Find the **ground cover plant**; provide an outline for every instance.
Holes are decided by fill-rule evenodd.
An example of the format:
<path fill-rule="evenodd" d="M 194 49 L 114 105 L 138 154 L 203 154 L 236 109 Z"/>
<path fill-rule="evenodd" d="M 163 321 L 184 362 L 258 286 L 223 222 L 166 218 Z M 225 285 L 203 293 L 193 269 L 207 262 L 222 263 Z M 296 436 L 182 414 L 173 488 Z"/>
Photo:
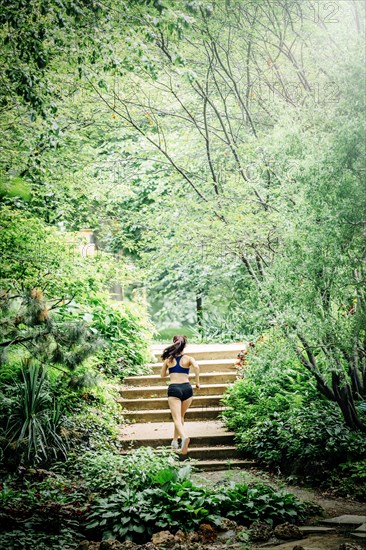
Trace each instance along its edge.
<path fill-rule="evenodd" d="M 21 468 L 2 483 L 0 494 L 0 514 L 15 531 L 20 521 L 26 521 L 28 528 L 43 532 L 43 537 L 64 533 L 67 526 L 71 528 L 75 538 L 85 536 L 99 540 L 103 537 L 114 537 L 120 540 L 146 541 L 153 532 L 165 529 L 176 531 L 180 529 L 194 530 L 203 522 L 219 525 L 223 517 L 231 518 L 246 526 L 258 520 L 274 525 L 285 521 L 303 522 L 309 513 L 307 505 L 283 490 L 276 490 L 263 483 L 239 484 L 230 481 L 225 484 L 204 486 L 191 480 L 191 465 L 181 465 L 176 454 L 169 449 L 140 448 L 124 456 L 112 451 L 87 452 L 76 456 L 70 456 L 66 462 L 61 462 L 53 466 L 50 471 L 32 468 Z M 0 542 L 9 541 L 13 535 L 0 533 Z"/>

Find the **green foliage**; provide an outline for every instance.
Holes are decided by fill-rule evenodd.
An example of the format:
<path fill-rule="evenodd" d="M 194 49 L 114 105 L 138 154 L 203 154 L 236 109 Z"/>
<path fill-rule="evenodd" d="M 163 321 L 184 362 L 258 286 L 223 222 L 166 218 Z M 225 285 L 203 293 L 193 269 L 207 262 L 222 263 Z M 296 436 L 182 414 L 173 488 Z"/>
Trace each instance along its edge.
<path fill-rule="evenodd" d="M 175 531 L 179 529 L 190 530 L 196 529 L 203 522 L 219 525 L 223 517 L 232 517 L 244 525 L 249 525 L 255 518 L 275 524 L 284 520 L 300 521 L 307 516 L 306 506 L 295 497 L 262 484 L 241 485 L 233 483 L 202 486 L 190 480 L 191 465 L 181 465 L 175 453 L 168 449 L 140 448 L 125 455 L 109 452 L 90 452 L 70 457 L 65 463 L 57 465 L 51 472 L 28 468 L 19 468 L 0 489 L 0 513 L 13 525 L 19 517 L 26 520 L 28 528 L 39 529 L 50 535 L 64 532 L 68 525 L 76 538 L 85 526 L 89 537 L 115 537 L 121 540 L 131 539 L 140 542 L 147 540 L 152 533 L 164 529 Z"/>
<path fill-rule="evenodd" d="M 145 489 L 132 495 L 126 495 L 123 491 L 118 495 L 112 495 L 109 500 L 99 504 L 104 508 L 109 508 L 112 503 L 120 505 L 122 498 L 123 508 L 119 514 L 125 518 L 127 510 L 133 509 L 134 517 L 121 528 L 124 521 L 117 521 L 113 515 L 109 528 L 107 521 L 107 532 L 111 531 L 115 535 L 121 538 L 134 538 L 134 532 L 150 534 L 158 528 L 176 530 L 180 529 L 191 530 L 198 527 L 203 521 L 214 522 L 219 520 L 217 513 L 221 502 L 224 498 L 205 488 L 196 486 L 189 480 L 179 481 L 167 470 L 164 476 L 161 475 L 153 487 Z M 106 517 L 108 513 L 103 515 L 99 507 L 91 514 L 91 519 L 95 518 L 99 526 L 103 525 L 103 520 L 98 522 L 97 518 Z M 132 524 L 133 520 L 138 524 L 138 529 Z M 90 528 L 96 527 L 95 523 L 91 523 Z"/>
<path fill-rule="evenodd" d="M 196 342 L 196 337 L 194 327 L 182 326 L 183 327 L 175 328 L 177 327 L 161 329 L 154 337 L 155 342 L 167 343 L 172 341 L 173 336 L 177 334 L 177 333 L 186 335 L 190 342 Z"/>
<path fill-rule="evenodd" d="M 88 508 L 87 495 L 85 489 L 71 481 L 43 470 L 28 468 L 18 468 L 17 473 L 7 479 L 0 491 L 0 513 L 2 518 L 4 530 L 0 528 L 0 544 L 7 548 L 19 548 L 23 543 L 24 547 L 34 544 L 38 548 L 74 548 L 76 540 L 80 539 L 80 519 Z M 19 521 L 25 522 L 20 531 Z"/>
<path fill-rule="evenodd" d="M 119 405 L 116 400 L 118 395 L 117 390 L 97 372 L 92 361 L 76 370 L 71 378 L 54 368 L 48 368 L 46 373 L 44 369 L 34 367 L 35 371 L 27 370 L 24 374 L 20 368 L 13 377 L 2 384 L 0 394 L 0 424 L 1 446 L 5 451 L 5 460 L 16 463 L 25 459 L 27 451 L 32 452 L 30 462 L 36 461 L 35 454 L 40 454 L 39 459 L 48 466 L 56 459 L 61 459 L 66 455 L 71 457 L 84 452 L 118 448 L 118 426 L 122 419 Z M 22 439 L 18 441 L 20 429 L 28 430 Z M 47 446 L 43 443 L 42 436 L 47 436 Z M 61 452 L 56 446 L 62 443 Z M 28 431 L 32 436 L 32 440 L 27 437 Z M 14 452 L 13 446 L 17 446 L 17 453 Z M 52 427 L 52 432 L 48 433 L 48 427 Z M 44 455 L 43 446 L 47 454 L 47 459 Z M 39 428 L 40 433 L 34 429 Z"/>
<path fill-rule="evenodd" d="M 18 2 L 5 1 L 0 16 L 2 91 L 0 99 L 1 134 L 0 345 L 1 380 L 10 380 L 20 369 L 24 350 L 44 363 L 53 377 L 50 399 L 57 395 L 68 414 L 61 424 L 75 452 L 116 447 L 117 415 L 102 389 L 95 388 L 96 368 L 82 370 L 93 352 L 105 374 L 120 377 L 145 371 L 149 338 L 144 315 L 128 303 L 114 309 L 103 293 L 114 283 L 125 285 L 142 278 L 155 300 L 160 321 L 179 314 L 179 322 L 192 325 L 198 317 L 197 299 L 202 299 L 204 331 L 196 337 L 205 341 L 251 338 L 276 326 L 282 335 L 250 359 L 249 369 L 228 394 L 226 420 L 238 432 L 240 443 L 261 459 L 286 471 L 316 476 L 318 471 L 329 471 L 348 458 L 343 484 L 354 484 L 363 477 L 361 430 L 365 431 L 365 383 L 364 376 L 366 309 L 364 290 L 365 273 L 364 96 L 364 4 L 340 2 L 331 38 L 326 23 L 315 17 L 312 1 L 294 2 L 302 10 L 300 19 L 284 2 L 195 3 L 151 1 L 127 2 L 124 11 L 118 2 Z M 142 474 L 126 461 L 99 458 L 85 475 L 91 490 L 98 492 L 95 479 L 102 478 L 101 506 L 111 505 L 118 518 L 128 505 L 123 492 L 125 468 L 136 482 L 127 497 L 139 507 L 148 482 L 157 491 L 145 495 L 157 519 L 158 502 L 163 502 L 163 524 L 176 524 L 178 511 L 190 525 L 206 516 L 217 498 L 177 477 L 174 465 L 161 467 L 154 481 L 139 461 Z M 250 497 L 265 514 L 285 516 L 292 503 L 258 492 Z M 82 259 L 74 231 L 84 226 L 95 229 L 99 255 Z M 8 415 L 21 426 L 32 405 L 17 410 L 12 395 L 1 386 L 1 427 Z M 236 489 L 231 492 L 232 501 L 245 508 L 248 491 Z M 138 535 L 133 510 L 124 536 Z M 56 380 L 55 367 L 73 372 L 71 377 Z M 109 346 L 100 350 L 97 337 L 102 334 Z M 113 532 L 118 525 L 107 515 L 106 524 Z M 143 458 L 153 470 L 154 458 Z"/>
<path fill-rule="evenodd" d="M 330 484 L 335 491 L 337 495 L 361 500 L 362 501 L 366 501 L 366 459 L 362 459 L 357 461 L 351 461 L 339 464 L 338 469 L 331 475 Z"/>
<path fill-rule="evenodd" d="M 55 534 L 49 533 L 39 530 L 36 531 L 31 527 L 19 529 L 15 529 L 7 532 L 0 532 L 0 545 L 9 550 L 17 550 L 20 548 L 26 548 L 30 543 L 32 547 L 38 550 L 48 550 L 51 548 L 54 550 L 74 550 L 76 541 L 81 541 L 83 538 L 80 533 L 75 530 L 74 522 L 67 522 L 59 532 Z"/>
<path fill-rule="evenodd" d="M 158 478 L 161 472 L 166 472 L 167 467 L 173 472 L 177 472 L 179 467 L 179 462 L 176 454 L 172 453 L 169 449 L 162 448 L 157 450 L 147 447 L 142 447 L 124 456 L 116 454 L 112 452 L 87 453 L 83 455 L 79 463 L 77 460 L 72 467 L 76 467 L 81 473 L 86 484 L 91 490 L 98 491 L 103 494 L 111 494 L 116 490 L 127 485 L 137 491 L 149 486 Z M 69 468 L 66 464 L 64 468 Z"/>
<path fill-rule="evenodd" d="M 272 331 L 256 343 L 255 348 L 249 348 L 249 352 L 246 356 L 246 363 L 242 370 L 243 378 L 236 381 L 234 385 L 229 388 L 224 397 L 224 403 L 231 409 L 223 415 L 229 427 L 240 432 L 252 427 L 260 418 L 265 419 L 272 413 L 290 410 L 299 407 L 307 400 L 319 400 L 319 396 L 309 374 L 303 371 L 300 363 L 284 339 L 278 336 L 277 331 Z"/>
<path fill-rule="evenodd" d="M 13 197 L 19 197 L 24 200 L 29 200 L 31 192 L 29 184 L 22 179 L 18 177 L 8 178 L 0 177 L 0 199 L 4 196 Z"/>
<path fill-rule="evenodd" d="M 37 287 L 20 292 L 20 296 L 13 296 L 8 293 L 3 294 L 0 298 L 0 315 L 1 319 L 0 340 L 1 351 L 0 360 L 1 364 L 8 363 L 11 359 L 10 352 L 17 348 L 26 349 L 29 355 L 46 365 L 58 365 L 70 370 L 73 370 L 92 354 L 103 346 L 103 341 L 95 335 L 84 321 L 68 322 L 63 319 L 55 312 L 50 313 L 49 306 L 41 289 Z"/>
<path fill-rule="evenodd" d="M 108 343 L 108 347 L 98 353 L 102 371 L 109 375 L 123 377 L 135 374 L 147 373 L 149 369 L 145 366 L 150 360 L 149 346 L 151 341 L 152 327 L 148 321 L 143 306 L 135 302 L 114 303 L 109 300 L 95 297 L 90 302 L 92 317 L 91 326 L 98 331 Z"/>
<path fill-rule="evenodd" d="M 246 364 L 243 370 L 243 378 L 235 382 L 225 395 L 224 402 L 229 409 L 223 415 L 228 427 L 236 431 L 238 444 L 245 452 L 250 452 L 256 459 L 273 467 L 279 468 L 282 473 L 317 484 L 322 483 L 325 487 L 328 481 L 323 472 L 333 473 L 345 459 L 358 461 L 366 450 L 364 438 L 360 432 L 350 430 L 344 423 L 341 413 L 335 404 L 328 401 L 320 396 L 310 376 L 302 370 L 301 365 L 284 339 L 278 337 L 277 331 L 272 331 L 260 340 L 246 357 Z"/>
<path fill-rule="evenodd" d="M 67 439 L 70 447 L 68 455 L 72 463 L 76 457 L 88 452 L 101 452 L 105 450 L 111 450 L 116 451 L 119 447 L 118 437 L 119 433 L 119 425 L 123 420 L 117 400 L 117 392 L 103 382 L 95 387 L 70 390 L 69 385 L 59 388 L 58 395 L 60 401 L 68 412 L 62 419 L 61 431 Z"/>
<path fill-rule="evenodd" d="M 147 528 L 144 521 L 144 517 L 148 511 L 147 507 L 150 503 L 146 501 L 144 492 L 136 492 L 128 488 L 122 491 L 118 491 L 114 494 L 107 498 L 98 500 L 94 505 L 91 512 L 87 526 L 88 529 L 94 529 L 98 528 L 102 530 L 103 536 L 107 538 L 114 537 L 123 540 L 131 540 L 144 533 L 151 534 L 151 527 Z"/>
<path fill-rule="evenodd" d="M 277 466 L 285 473 L 298 476 L 312 483 L 327 482 L 323 473 L 332 471 L 346 458 L 353 460 L 361 458 L 366 451 L 366 445 L 362 434 L 352 431 L 343 424 L 341 415 L 334 405 L 320 402 L 316 403 L 304 403 L 304 406 L 293 410 L 259 416 L 254 424 L 239 435 L 239 446 L 252 453 L 257 459 L 273 466 Z"/>
<path fill-rule="evenodd" d="M 275 525 L 286 521 L 293 522 L 295 518 L 300 519 L 306 515 L 306 506 L 299 503 L 298 499 L 294 495 L 290 494 L 283 490 L 275 490 L 267 485 L 254 484 L 249 486 L 245 485 L 239 485 L 231 482 L 224 492 L 226 499 L 225 503 L 221 512 L 223 516 L 239 521 L 244 517 L 247 522 L 260 521 L 265 521 Z"/>
<path fill-rule="evenodd" d="M 226 313 L 213 311 L 209 312 L 204 312 L 202 319 L 202 328 L 196 328 L 193 332 L 195 338 L 199 341 L 207 343 L 213 342 L 230 343 L 234 341 L 242 341 L 247 340 L 247 338 L 243 331 L 240 320 L 241 312 L 238 307 L 234 310 L 229 309 Z"/>
<path fill-rule="evenodd" d="M 22 461 L 29 463 L 46 462 L 50 460 L 51 456 L 56 457 L 60 454 L 66 456 L 66 443 L 59 433 L 62 412 L 59 406 L 51 396 L 45 370 L 34 364 L 28 364 L 21 372 L 22 380 L 5 389 L 7 397 L 10 416 L 4 433 L 4 441 L 8 441 L 5 451 L 9 448 L 16 450 Z"/>
<path fill-rule="evenodd" d="M 44 297 L 53 310 L 63 311 L 73 298 L 79 303 L 86 303 L 90 297 L 99 292 L 105 291 L 113 281 L 124 279 L 126 271 L 124 261 L 117 261 L 109 255 L 101 252 L 95 256 L 83 254 L 83 238 L 77 233 L 68 233 L 47 225 L 28 211 L 23 211 L 7 205 L 0 205 L 1 228 L 0 251 L 0 266 L 2 283 L 8 291 L 2 298 L 1 303 L 5 298 L 9 299 L 14 295 L 18 295 L 35 288 L 41 288 Z"/>
<path fill-rule="evenodd" d="M 282 491 L 275 491 L 269 486 L 254 484 L 250 486 L 231 483 L 227 486 L 220 485 L 219 491 L 216 487 L 195 485 L 189 478 L 190 467 L 180 468 L 176 458 L 171 457 L 169 464 L 169 451 L 146 449 L 140 449 L 125 457 L 114 458 L 107 456 L 89 458 L 83 475 L 92 482 L 92 487 L 96 488 L 96 479 L 101 480 L 101 490 L 110 494 L 93 502 L 88 519 L 87 528 L 108 537 L 112 536 L 120 539 L 143 540 L 157 529 L 193 530 L 203 522 L 219 524 L 221 516 L 234 518 L 247 525 L 256 519 L 273 523 L 298 520 L 306 516 L 306 508 L 297 498 Z"/>

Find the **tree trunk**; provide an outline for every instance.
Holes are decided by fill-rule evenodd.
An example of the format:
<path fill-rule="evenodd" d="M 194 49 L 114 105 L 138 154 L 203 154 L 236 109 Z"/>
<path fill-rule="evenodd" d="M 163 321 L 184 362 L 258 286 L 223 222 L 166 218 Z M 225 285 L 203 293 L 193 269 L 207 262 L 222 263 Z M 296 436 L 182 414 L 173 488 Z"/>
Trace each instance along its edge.
<path fill-rule="evenodd" d="M 203 313 L 202 294 L 198 294 L 200 295 L 196 295 L 196 304 L 197 322 L 198 326 L 201 332 L 202 330 L 203 325 L 202 321 Z"/>

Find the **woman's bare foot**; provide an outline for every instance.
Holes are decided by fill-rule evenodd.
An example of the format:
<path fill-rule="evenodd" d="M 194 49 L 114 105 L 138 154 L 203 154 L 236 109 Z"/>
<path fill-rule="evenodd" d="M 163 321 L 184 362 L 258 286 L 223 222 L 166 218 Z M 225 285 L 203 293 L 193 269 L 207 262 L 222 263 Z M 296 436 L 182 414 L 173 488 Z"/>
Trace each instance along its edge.
<path fill-rule="evenodd" d="M 183 437 L 181 449 L 181 454 L 184 455 L 188 453 L 188 447 L 190 442 L 190 438 L 189 437 L 185 437 L 184 439 Z"/>

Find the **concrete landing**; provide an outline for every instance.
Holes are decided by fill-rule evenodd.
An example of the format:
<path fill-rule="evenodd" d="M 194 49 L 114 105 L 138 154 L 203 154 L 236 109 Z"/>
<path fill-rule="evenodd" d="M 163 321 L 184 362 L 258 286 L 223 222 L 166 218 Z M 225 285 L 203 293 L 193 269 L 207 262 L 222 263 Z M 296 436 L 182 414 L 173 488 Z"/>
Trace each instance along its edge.
<path fill-rule="evenodd" d="M 185 349 L 185 353 L 192 356 L 197 360 L 204 359 L 208 360 L 212 359 L 223 359 L 236 358 L 238 353 L 246 348 L 247 344 L 243 342 L 236 342 L 238 343 L 222 344 L 188 344 Z M 151 353 L 155 356 L 158 361 L 160 361 L 160 355 L 165 348 L 172 344 L 172 342 L 168 342 L 164 344 L 155 344 L 150 347 Z"/>
<path fill-rule="evenodd" d="M 152 422 L 148 423 L 140 423 L 121 426 L 121 441 L 139 440 L 141 441 L 154 439 L 159 440 L 167 440 L 172 438 L 174 427 L 172 422 Z M 199 440 L 203 438 L 212 437 L 218 437 L 222 436 L 227 437 L 233 437 L 234 433 L 227 430 L 222 421 L 217 420 L 207 421 L 202 422 L 198 421 L 186 421 L 185 425 L 190 435 L 191 439 L 195 439 Z"/>

